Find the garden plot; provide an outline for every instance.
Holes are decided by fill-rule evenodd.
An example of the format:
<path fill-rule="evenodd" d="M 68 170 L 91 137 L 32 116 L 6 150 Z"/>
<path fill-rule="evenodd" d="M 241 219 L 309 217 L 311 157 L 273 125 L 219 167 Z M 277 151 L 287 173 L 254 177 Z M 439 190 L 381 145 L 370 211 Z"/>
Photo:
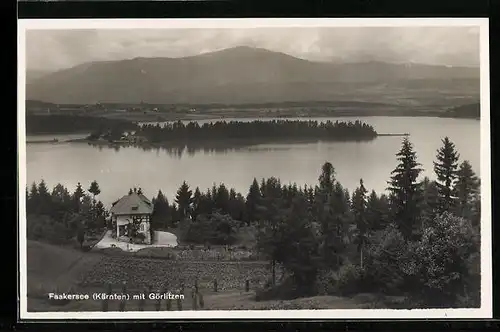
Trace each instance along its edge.
<path fill-rule="evenodd" d="M 155 231 L 155 241 L 152 245 L 143 244 L 139 244 L 129 243 L 117 240 L 111 236 L 112 231 L 108 231 L 102 239 L 94 247 L 95 249 L 118 248 L 124 251 L 131 252 L 136 252 L 142 249 L 158 247 L 173 247 L 177 246 L 177 238 L 174 234 L 167 232 L 159 231 Z"/>

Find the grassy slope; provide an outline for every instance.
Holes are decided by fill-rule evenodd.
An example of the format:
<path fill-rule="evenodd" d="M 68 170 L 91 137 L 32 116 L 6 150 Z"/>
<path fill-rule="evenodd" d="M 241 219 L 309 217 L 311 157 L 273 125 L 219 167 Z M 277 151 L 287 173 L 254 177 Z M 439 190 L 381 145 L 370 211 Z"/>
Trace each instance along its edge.
<path fill-rule="evenodd" d="M 254 301 L 254 291 L 261 278 L 267 274 L 267 268 L 263 262 L 180 262 L 133 257 L 120 257 L 105 255 L 95 252 L 84 253 L 73 249 L 59 247 L 28 240 L 28 311 L 101 311 L 101 301 L 73 301 L 63 306 L 51 304 L 47 301 L 47 293 L 56 290 L 63 292 L 71 288 L 78 293 L 104 292 L 103 280 L 115 283 L 114 291 L 120 292 L 119 284 L 124 280 L 131 282 L 132 280 L 147 281 L 157 285 L 168 279 L 171 285 L 183 278 L 186 282 L 183 304 L 183 310 L 192 310 L 191 290 L 193 277 L 198 274 L 200 290 L 204 297 L 205 309 L 214 310 L 225 310 L 244 309 L 248 310 L 271 309 L 336 309 L 386 307 L 387 300 L 383 301 L 372 295 L 360 295 L 353 298 L 347 298 L 332 296 L 321 296 L 285 301 Z M 138 300 L 129 300 L 125 310 L 135 311 L 138 307 Z M 155 311 L 155 301 L 147 300 L 144 311 Z M 253 279 L 249 293 L 244 291 L 244 281 L 247 277 Z M 118 311 L 119 301 L 110 301 L 109 311 Z M 217 294 L 213 290 L 213 276 L 219 279 L 219 288 Z M 131 285 L 129 292 L 133 294 L 145 291 Z M 166 305 L 164 300 L 161 305 L 161 310 L 165 310 Z M 172 309 L 176 311 L 177 305 L 173 300 Z M 171 292 L 176 293 L 177 286 L 173 285 Z"/>

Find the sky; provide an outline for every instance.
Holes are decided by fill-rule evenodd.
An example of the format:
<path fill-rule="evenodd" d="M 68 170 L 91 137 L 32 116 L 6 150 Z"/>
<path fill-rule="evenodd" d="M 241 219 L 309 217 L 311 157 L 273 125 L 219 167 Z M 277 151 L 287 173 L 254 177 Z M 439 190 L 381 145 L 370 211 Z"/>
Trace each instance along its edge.
<path fill-rule="evenodd" d="M 26 32 L 26 66 L 28 70 L 54 71 L 93 61 L 120 60 L 138 57 L 183 57 L 238 46 L 247 46 L 264 48 L 289 54 L 293 56 L 316 61 L 332 61 L 345 62 L 366 61 L 407 62 L 459 66 L 479 66 L 479 27 L 456 27 L 338 27 L 318 28 L 314 27 L 294 28 L 198 29 L 145 29 L 125 30 L 121 29 L 81 30 L 30 30 Z"/>

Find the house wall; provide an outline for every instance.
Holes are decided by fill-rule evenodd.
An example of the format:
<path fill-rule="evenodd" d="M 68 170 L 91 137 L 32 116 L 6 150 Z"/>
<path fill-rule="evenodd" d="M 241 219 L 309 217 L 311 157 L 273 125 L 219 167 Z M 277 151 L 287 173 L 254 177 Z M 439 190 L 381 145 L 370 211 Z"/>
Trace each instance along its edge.
<path fill-rule="evenodd" d="M 139 231 L 140 233 L 144 234 L 146 244 L 151 244 L 151 238 L 150 227 L 150 223 L 149 221 L 148 221 L 141 222 L 141 223 Z"/>
<path fill-rule="evenodd" d="M 148 215 L 117 215 L 119 216 L 114 216 L 114 217 L 116 221 L 117 228 L 122 225 L 126 225 L 133 222 L 133 220 L 141 220 L 139 231 L 139 233 L 145 234 L 144 235 L 146 244 L 151 244 L 150 223 L 150 216 Z"/>

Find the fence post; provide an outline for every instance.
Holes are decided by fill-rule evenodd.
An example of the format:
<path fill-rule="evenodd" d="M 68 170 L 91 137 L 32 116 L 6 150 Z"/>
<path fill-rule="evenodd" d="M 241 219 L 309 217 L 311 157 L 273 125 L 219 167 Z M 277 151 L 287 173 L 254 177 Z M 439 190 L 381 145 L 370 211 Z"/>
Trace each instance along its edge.
<path fill-rule="evenodd" d="M 145 304 L 146 300 L 147 294 L 143 294 L 144 296 L 145 297 L 141 297 L 139 302 L 139 306 L 138 310 L 140 311 L 144 311 Z M 144 286 L 144 293 L 147 293 L 147 290 Z"/>
<path fill-rule="evenodd" d="M 156 301 L 155 306 L 156 311 L 160 311 L 161 307 L 161 294 L 162 294 L 166 293 L 163 291 L 163 287 L 159 289 L 159 292 L 158 290 L 160 296 L 159 297 Z"/>
<path fill-rule="evenodd" d="M 171 300 L 169 296 L 166 297 L 168 298 L 165 300 L 166 304 L 166 310 L 170 311 L 171 309 Z M 169 283 L 167 282 L 165 282 L 165 292 L 167 295 L 171 295 L 170 294 L 169 289 Z"/>
<path fill-rule="evenodd" d="M 182 305 L 182 301 L 180 297 L 177 299 L 177 306 L 179 311 L 182 311 L 183 310 Z"/>
<path fill-rule="evenodd" d="M 192 290 L 191 298 L 192 296 L 192 306 L 193 310 L 197 310 L 198 305 L 197 300 L 198 300 L 197 297 L 197 293 L 194 287 Z"/>
<path fill-rule="evenodd" d="M 248 279 L 247 279 L 245 283 L 245 291 L 248 292 L 249 292 L 250 288 L 250 283 Z"/>
<path fill-rule="evenodd" d="M 119 311 L 125 311 L 126 303 L 126 299 L 122 299 L 120 302 L 119 307 Z M 125 280 L 122 285 L 122 294 L 126 296 L 127 291 L 127 287 L 126 282 Z"/>
<path fill-rule="evenodd" d="M 103 299 L 102 306 L 102 311 L 107 312 L 108 310 L 109 299 L 106 297 L 107 298 Z M 109 282 L 107 285 L 107 290 L 106 294 L 109 295 L 111 294 L 112 290 L 112 286 Z"/>
<path fill-rule="evenodd" d="M 217 280 L 218 279 L 214 279 L 214 285 L 213 283 L 214 288 L 214 292 L 217 292 L 218 290 L 217 285 L 218 287 Z"/>
<path fill-rule="evenodd" d="M 201 292 L 199 292 L 197 293 L 199 300 L 200 308 L 204 308 L 204 301 L 203 296 Z"/>
<path fill-rule="evenodd" d="M 166 301 L 166 309 L 167 311 L 171 311 L 172 302 L 170 298 L 169 297 Z"/>

